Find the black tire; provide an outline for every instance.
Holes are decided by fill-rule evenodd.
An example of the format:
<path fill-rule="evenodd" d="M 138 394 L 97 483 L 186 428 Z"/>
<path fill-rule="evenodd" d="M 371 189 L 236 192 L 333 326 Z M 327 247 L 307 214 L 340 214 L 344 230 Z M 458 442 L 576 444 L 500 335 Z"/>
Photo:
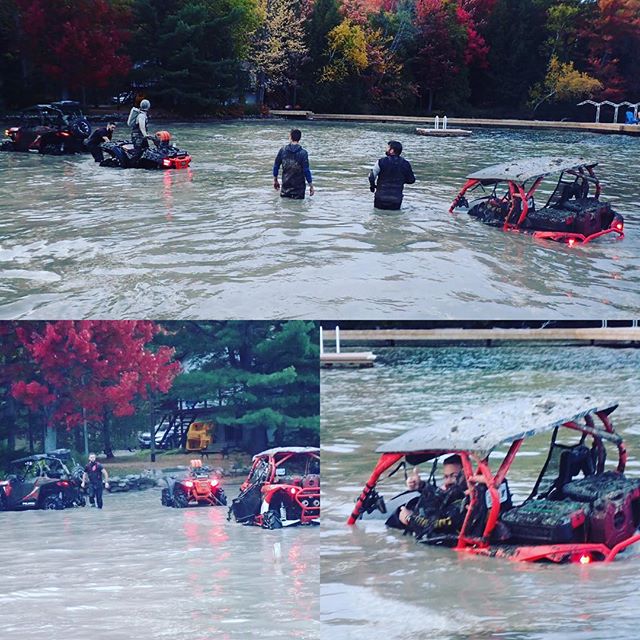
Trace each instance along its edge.
<path fill-rule="evenodd" d="M 4 140 L 0 145 L 0 150 L 3 151 L 15 151 L 15 145 L 13 141 L 11 140 Z"/>
<path fill-rule="evenodd" d="M 184 508 L 188 506 L 189 501 L 187 496 L 183 490 L 176 488 L 173 494 L 173 506 L 177 508 Z"/>
<path fill-rule="evenodd" d="M 226 506 L 227 504 L 227 498 L 225 493 L 224 490 L 220 489 L 220 490 L 216 496 L 217 501 L 218 499 L 218 504 L 222 506 Z"/>
<path fill-rule="evenodd" d="M 171 496 L 171 494 L 168 488 L 163 488 L 161 494 L 161 504 L 165 506 L 169 507 L 173 506 L 173 500 Z"/>
<path fill-rule="evenodd" d="M 270 510 L 263 514 L 262 527 L 269 530 L 280 529 L 282 528 L 282 523 L 279 515 L 275 510 Z"/>
<path fill-rule="evenodd" d="M 76 137 L 81 138 L 87 138 L 91 133 L 91 127 L 88 121 L 84 118 L 77 118 L 72 120 L 70 127 L 71 131 Z"/>
<path fill-rule="evenodd" d="M 65 508 L 62 500 L 59 496 L 54 494 L 50 494 L 43 499 L 42 504 L 42 509 L 47 510 L 61 510 Z"/>

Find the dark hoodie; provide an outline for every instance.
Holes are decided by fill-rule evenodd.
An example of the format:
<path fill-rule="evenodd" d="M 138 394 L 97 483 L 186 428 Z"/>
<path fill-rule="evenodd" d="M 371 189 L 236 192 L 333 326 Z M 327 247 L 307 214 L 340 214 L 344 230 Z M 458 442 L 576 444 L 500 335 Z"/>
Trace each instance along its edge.
<path fill-rule="evenodd" d="M 305 179 L 310 185 L 312 182 L 312 178 L 309 166 L 308 152 L 298 144 L 288 144 L 280 149 L 274 162 L 273 173 L 273 177 L 277 179 L 281 164 L 282 166 L 282 183 L 280 193 L 281 197 L 297 199 L 304 199 L 305 195 Z"/>

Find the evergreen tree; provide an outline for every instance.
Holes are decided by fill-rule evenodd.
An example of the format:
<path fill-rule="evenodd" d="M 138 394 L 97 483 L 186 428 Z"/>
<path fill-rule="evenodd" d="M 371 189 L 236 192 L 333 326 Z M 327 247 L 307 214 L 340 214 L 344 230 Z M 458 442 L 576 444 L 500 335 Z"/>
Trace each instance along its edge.
<path fill-rule="evenodd" d="M 239 426 L 255 429 L 255 442 L 273 441 L 278 444 L 319 444 L 319 369 L 318 330 L 314 323 L 300 321 L 278 322 L 226 322 L 201 322 L 165 323 L 166 334 L 157 337 L 160 342 L 174 347 L 183 364 L 183 373 L 177 377 L 171 392 L 171 397 L 197 401 L 206 400 L 214 406 L 213 418 L 218 425 Z"/>

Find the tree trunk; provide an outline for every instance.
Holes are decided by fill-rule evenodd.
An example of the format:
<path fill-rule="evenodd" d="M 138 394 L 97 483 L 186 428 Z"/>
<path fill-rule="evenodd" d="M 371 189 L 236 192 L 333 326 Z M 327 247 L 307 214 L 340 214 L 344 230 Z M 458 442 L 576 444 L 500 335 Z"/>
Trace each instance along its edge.
<path fill-rule="evenodd" d="M 111 417 L 108 411 L 105 410 L 103 418 L 102 431 L 103 436 L 104 452 L 107 459 L 113 459 L 114 457 L 111 440 Z"/>
<path fill-rule="evenodd" d="M 57 430 L 48 423 L 45 427 L 44 442 L 44 452 L 47 453 L 56 449 L 57 447 Z"/>
<path fill-rule="evenodd" d="M 35 451 L 34 442 L 34 416 L 30 412 L 28 419 L 28 430 L 29 450 L 31 455 L 34 455 Z"/>

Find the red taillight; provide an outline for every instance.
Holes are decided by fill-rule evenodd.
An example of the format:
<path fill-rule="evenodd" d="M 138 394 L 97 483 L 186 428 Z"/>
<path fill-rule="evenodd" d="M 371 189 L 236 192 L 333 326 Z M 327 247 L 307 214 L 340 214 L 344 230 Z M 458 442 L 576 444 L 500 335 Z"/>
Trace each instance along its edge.
<path fill-rule="evenodd" d="M 575 244 L 575 240 L 574 238 L 570 238 L 569 240 L 568 238 L 568 245 L 569 247 L 573 247 Z"/>
<path fill-rule="evenodd" d="M 290 492 L 292 495 L 296 493 L 296 490 L 293 486 L 291 489 L 290 487 Z"/>
<path fill-rule="evenodd" d="M 184 484 L 185 486 L 190 488 L 193 487 L 193 482 L 191 481 L 185 481 Z"/>
<path fill-rule="evenodd" d="M 580 556 L 579 561 L 580 564 L 588 564 L 590 563 L 592 559 L 590 555 L 588 554 L 584 554 Z"/>
<path fill-rule="evenodd" d="M 212 479 L 210 482 L 210 483 L 212 487 L 216 487 L 219 483 L 220 482 L 216 479 Z"/>
<path fill-rule="evenodd" d="M 166 158 L 162 161 L 163 166 L 168 167 L 172 166 L 171 165 L 171 160 Z"/>
<path fill-rule="evenodd" d="M 57 485 L 65 487 L 70 485 L 68 481 L 61 481 L 57 483 L 59 484 Z"/>
<path fill-rule="evenodd" d="M 69 137 L 71 134 L 68 132 L 63 131 L 59 133 L 61 134 L 59 135 L 61 135 L 65 137 Z"/>
<path fill-rule="evenodd" d="M 623 223 L 621 222 L 619 222 L 615 224 L 615 228 L 620 231 L 624 230 L 623 229 Z"/>

